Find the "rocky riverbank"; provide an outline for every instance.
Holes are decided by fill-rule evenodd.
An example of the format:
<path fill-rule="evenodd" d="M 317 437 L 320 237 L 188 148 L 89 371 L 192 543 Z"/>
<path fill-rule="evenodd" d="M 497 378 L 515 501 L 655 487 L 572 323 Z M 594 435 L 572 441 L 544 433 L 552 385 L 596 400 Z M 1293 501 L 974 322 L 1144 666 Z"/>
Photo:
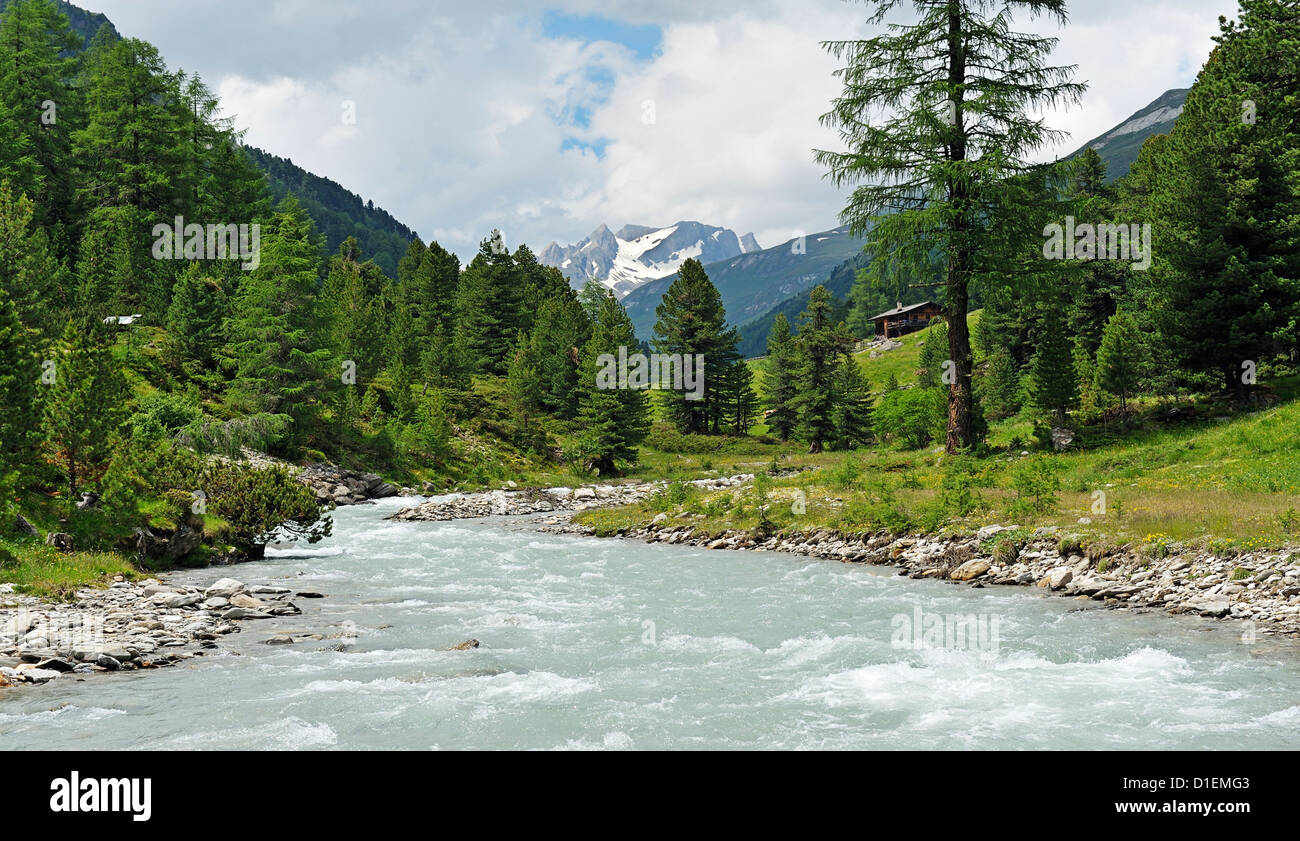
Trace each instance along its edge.
<path fill-rule="evenodd" d="M 405 521 L 441 521 L 511 515 L 522 515 L 566 511 L 573 512 L 595 508 L 640 503 L 664 485 L 663 481 L 646 483 L 589 485 L 576 487 L 557 487 L 541 489 L 519 489 L 512 487 L 488 492 L 444 495 L 398 511 L 386 519 Z M 707 490 L 719 490 L 738 486 L 752 479 L 752 474 L 742 474 L 736 476 L 697 480 L 686 483 Z"/>
<path fill-rule="evenodd" d="M 399 487 L 387 482 L 377 474 L 348 469 L 328 463 L 312 463 L 301 467 L 254 450 L 244 448 L 242 454 L 245 461 L 255 468 L 282 467 L 311 489 L 320 503 L 341 506 L 365 503 L 370 500 L 413 493 L 412 489 Z"/>
<path fill-rule="evenodd" d="M 13 597 L 10 585 L 0 585 L 0 686 L 44 683 L 62 676 L 153 668 L 181 663 L 216 649 L 221 637 L 238 632 L 245 621 L 301 614 L 288 588 L 246 585 L 231 578 L 220 578 L 204 588 L 166 583 L 155 579 L 133 582 L 118 579 L 105 590 L 87 589 L 78 592 L 74 603 L 53 604 L 29 597 Z M 300 592 L 299 597 L 310 598 L 318 594 Z"/>
<path fill-rule="evenodd" d="M 1244 633 L 1268 633 L 1300 637 L 1300 550 L 1256 551 L 1229 558 L 1189 547 L 1169 546 L 1165 557 L 1150 557 L 1131 545 L 1092 544 L 1084 551 L 1078 542 L 1047 528 L 1026 534 L 1014 526 L 989 526 L 972 535 L 895 537 L 887 534 L 855 535 L 826 530 L 783 536 L 758 537 L 746 532 L 708 530 L 691 517 L 672 519 L 661 513 L 647 527 L 618 534 L 619 538 L 716 549 L 784 552 L 845 562 L 892 566 L 911 578 L 933 578 L 967 586 L 1035 586 L 1053 594 L 1094 601 L 1116 608 L 1150 610 L 1248 622 Z M 556 533 L 594 535 L 592 528 L 571 523 L 569 513 L 542 521 L 541 530 Z"/>

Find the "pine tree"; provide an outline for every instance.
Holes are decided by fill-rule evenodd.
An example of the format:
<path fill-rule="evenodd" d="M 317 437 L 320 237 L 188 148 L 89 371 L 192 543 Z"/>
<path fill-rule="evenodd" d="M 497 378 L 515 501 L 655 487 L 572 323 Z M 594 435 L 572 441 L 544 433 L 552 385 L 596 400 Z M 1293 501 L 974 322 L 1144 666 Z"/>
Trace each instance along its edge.
<path fill-rule="evenodd" d="M 319 257 L 310 219 L 294 199 L 285 199 L 262 235 L 260 266 L 241 281 L 235 301 L 225 356 L 235 373 L 226 395 L 231 407 L 242 413 L 284 415 L 294 420 L 291 438 L 299 441 L 314 426 L 327 380 L 338 382 L 339 368 L 329 371 L 330 350 L 313 344 L 321 329 L 315 310 Z"/>
<path fill-rule="evenodd" d="M 543 300 L 536 312 L 536 317 L 529 336 L 529 359 L 536 367 L 538 393 L 536 408 L 562 418 L 574 418 L 577 409 L 578 363 L 579 349 L 586 343 L 591 331 L 591 325 L 575 295 L 567 287 L 557 295 Z"/>
<path fill-rule="evenodd" d="M 1300 17 L 1289 0 L 1242 0 L 1239 22 L 1222 20 L 1218 44 L 1193 85 L 1177 127 L 1164 146 L 1152 202 L 1156 213 L 1153 249 L 1158 258 L 1152 272 L 1156 321 L 1181 369 L 1217 374 L 1228 391 L 1244 402 L 1250 394 L 1242 366 L 1296 348 L 1300 324 L 1300 234 L 1293 221 L 1300 215 L 1300 191 L 1294 174 L 1300 170 L 1300 131 L 1296 125 L 1294 91 L 1300 75 L 1300 57 L 1292 47 L 1300 40 Z"/>
<path fill-rule="evenodd" d="M 866 234 L 874 259 L 869 271 L 882 278 L 885 272 L 930 276 L 936 254 L 943 264 L 944 301 L 954 378 L 949 390 L 948 453 L 960 452 L 976 442 L 978 427 L 971 385 L 973 362 L 967 318 L 973 283 L 979 284 L 989 262 L 1005 266 L 1007 253 L 1031 246 L 1041 230 L 1025 224 L 1019 209 L 1032 199 L 1015 177 L 1034 169 L 1028 158 L 1060 134 L 1047 129 L 1035 111 L 1044 106 L 1079 100 L 1085 86 L 1070 82 L 1071 68 L 1045 64 L 1057 40 L 1011 31 L 1007 21 L 1019 12 L 1043 14 L 1061 24 L 1066 20 L 1065 0 L 1006 0 L 998 4 L 912 0 L 919 17 L 914 23 L 893 23 L 886 34 L 863 40 L 829 42 L 828 50 L 847 65 L 839 72 L 845 87 L 822 122 L 839 130 L 847 152 L 818 151 L 816 158 L 837 185 L 861 182 L 843 216 L 855 234 Z M 882 24 L 903 0 L 878 0 L 869 22 Z"/>
<path fill-rule="evenodd" d="M 71 130 L 79 116 L 79 92 L 70 85 L 75 59 L 67 56 L 81 46 L 81 39 L 70 28 L 66 17 L 51 0 L 11 0 L 0 17 L 0 113 L 17 136 L 0 146 L 0 170 L 5 166 L 6 158 L 19 157 L 19 162 L 7 162 L 21 174 L 21 153 L 18 156 L 9 150 L 25 150 L 36 167 L 36 182 L 26 183 L 21 178 L 14 182 L 40 196 L 37 223 L 45 226 L 68 223 L 72 218 Z"/>
<path fill-rule="evenodd" d="M 187 115 L 177 76 L 168 72 L 157 48 L 139 39 L 121 39 L 107 48 L 91 81 L 86 104 L 86 125 L 73 134 L 73 157 L 86 168 L 80 178 L 79 200 L 92 207 L 129 207 L 143 212 L 148 223 L 192 211 L 192 185 L 185 168 L 187 138 L 184 127 Z"/>
<path fill-rule="evenodd" d="M 764 374 L 764 384 L 766 392 L 766 405 L 770 413 L 766 419 L 766 424 L 783 442 L 788 440 L 798 423 L 798 415 L 794 402 L 797 391 L 797 349 L 784 313 L 777 313 L 767 341 L 768 364 Z"/>
<path fill-rule="evenodd" d="M 985 416 L 990 420 L 1001 420 L 1015 415 L 1020 409 L 1020 372 L 1009 352 L 1004 348 L 998 348 L 993 351 L 988 358 L 986 371 L 981 382 L 982 386 L 980 392 Z"/>
<path fill-rule="evenodd" d="M 827 442 L 834 440 L 835 431 L 834 406 L 834 385 L 841 357 L 845 355 L 853 340 L 843 323 L 831 323 L 830 293 L 820 284 L 810 292 L 808 309 L 801 314 L 797 339 L 798 357 L 796 395 L 792 402 L 798 412 L 801 435 L 809 442 L 809 453 L 820 453 Z"/>
<path fill-rule="evenodd" d="M 578 448 L 585 467 L 604 477 L 616 473 L 620 462 L 635 463 L 638 458 L 638 447 L 649 432 L 650 416 L 647 391 L 618 387 L 617 378 L 612 383 L 608 376 L 608 361 L 612 357 L 616 358 L 620 347 L 635 346 L 635 331 L 622 305 L 606 291 L 589 339 L 581 354 L 579 423 L 583 431 Z"/>
<path fill-rule="evenodd" d="M 81 482 L 99 477 L 111 458 L 111 438 L 125 415 L 128 393 L 126 381 L 113 355 L 111 333 L 92 318 L 69 323 L 63 335 L 63 347 L 54 360 L 52 372 L 54 379 L 46 399 L 42 429 L 45 455 L 64 473 L 67 483 L 69 505 L 76 501 Z"/>
<path fill-rule="evenodd" d="M 456 307 L 458 332 L 474 372 L 504 374 L 507 360 L 522 322 L 522 278 L 511 254 L 490 237 L 481 242 L 479 252 L 459 279 Z"/>
<path fill-rule="evenodd" d="M 4 486 L 6 475 L 29 457 L 31 442 L 37 427 L 36 395 L 38 370 L 29 335 L 19 319 L 17 309 L 6 291 L 4 284 L 0 284 L 0 361 L 0 405 L 5 408 L 0 413 L 0 486 Z"/>
<path fill-rule="evenodd" d="M 668 416 L 680 432 L 702 434 L 720 432 L 725 399 L 722 392 L 727 371 L 741 358 L 736 349 L 738 338 L 736 330 L 726 328 L 726 314 L 720 294 L 697 259 L 687 259 L 656 309 L 654 348 L 661 354 L 679 354 L 692 365 L 699 354 L 703 356 L 703 397 L 698 399 L 684 390 L 663 390 Z M 636 345 L 634 336 L 629 348 Z"/>
<path fill-rule="evenodd" d="M 835 379 L 832 415 L 834 430 L 834 444 L 836 449 L 855 449 L 869 443 L 872 437 L 873 414 L 869 383 L 866 379 L 858 362 L 851 354 L 846 354 L 842 359 Z"/>
<path fill-rule="evenodd" d="M 33 228 L 34 203 L 26 197 L 14 193 L 7 182 L 0 181 L 0 286 L 6 290 L 23 324 L 39 333 L 44 340 L 53 340 L 61 329 L 62 315 L 68 312 L 64 289 L 70 282 L 65 269 L 55 261 L 43 228 Z"/>
<path fill-rule="evenodd" d="M 198 263 L 189 263 L 174 286 L 172 300 L 165 319 L 166 332 L 163 344 L 163 358 L 170 368 L 194 379 L 208 380 L 215 374 L 216 358 L 224 337 L 223 330 L 224 321 L 230 312 L 226 292 L 219 280 L 205 274 Z"/>
<path fill-rule="evenodd" d="M 1121 312 L 1112 317 L 1106 324 L 1097 358 L 1095 378 L 1096 386 L 1120 398 L 1122 411 L 1127 413 L 1128 397 L 1135 391 L 1140 379 L 1143 366 L 1144 348 L 1135 322 L 1128 314 Z"/>
<path fill-rule="evenodd" d="M 753 373 L 749 365 L 742 359 L 738 359 L 731 367 L 724 372 L 721 391 L 723 403 L 723 414 L 722 423 L 735 435 L 745 435 L 751 426 L 758 406 L 758 400 L 753 388 Z"/>
<path fill-rule="evenodd" d="M 1064 332 L 1063 321 L 1057 308 L 1048 308 L 1043 316 L 1035 354 L 1030 366 L 1029 377 L 1029 393 L 1034 407 L 1049 416 L 1055 425 L 1064 426 L 1067 421 L 1068 412 L 1078 404 L 1078 384 L 1070 344 Z"/>

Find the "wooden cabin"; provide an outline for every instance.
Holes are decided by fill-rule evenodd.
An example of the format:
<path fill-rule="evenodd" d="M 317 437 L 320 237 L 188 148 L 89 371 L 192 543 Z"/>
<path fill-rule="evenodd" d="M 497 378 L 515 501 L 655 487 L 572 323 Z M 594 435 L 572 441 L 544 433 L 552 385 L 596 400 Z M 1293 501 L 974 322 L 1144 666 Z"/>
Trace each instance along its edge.
<path fill-rule="evenodd" d="M 932 300 L 921 303 L 905 306 L 899 302 L 895 309 L 878 314 L 870 319 L 874 324 L 877 338 L 895 339 L 901 336 L 918 331 L 927 327 L 932 319 L 942 316 L 942 308 Z"/>

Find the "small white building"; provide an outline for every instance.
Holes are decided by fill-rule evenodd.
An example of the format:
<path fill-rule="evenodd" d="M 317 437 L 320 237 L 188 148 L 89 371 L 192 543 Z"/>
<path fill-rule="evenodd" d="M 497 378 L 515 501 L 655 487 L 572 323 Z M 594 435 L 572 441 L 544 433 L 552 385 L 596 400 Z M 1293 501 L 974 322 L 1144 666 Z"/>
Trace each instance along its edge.
<path fill-rule="evenodd" d="M 141 313 L 127 316 L 109 316 L 103 319 L 103 323 L 107 325 L 130 326 L 137 320 L 143 317 Z"/>

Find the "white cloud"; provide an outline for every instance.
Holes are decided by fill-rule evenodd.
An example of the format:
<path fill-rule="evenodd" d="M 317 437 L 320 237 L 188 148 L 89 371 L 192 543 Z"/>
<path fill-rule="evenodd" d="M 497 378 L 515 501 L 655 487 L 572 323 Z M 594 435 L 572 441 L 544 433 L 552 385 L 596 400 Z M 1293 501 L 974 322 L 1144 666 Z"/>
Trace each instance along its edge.
<path fill-rule="evenodd" d="M 157 43 L 171 65 L 202 72 L 254 144 L 337 181 L 468 258 L 491 227 L 502 227 L 512 245 L 522 240 L 540 250 L 551 238 L 573 242 L 601 223 L 666 224 L 686 218 L 755 232 L 764 246 L 834 226 L 847 191 L 832 187 L 812 161 L 812 147 L 836 148 L 836 138 L 817 123 L 837 90 L 833 62 L 817 42 L 865 34 L 866 6 L 835 1 L 704 4 L 688 0 L 566 0 L 551 7 L 663 26 L 662 54 L 643 63 L 621 46 L 542 38 L 542 5 L 515 0 L 483 4 L 430 4 L 416 0 L 373 0 L 365 4 L 295 0 L 195 0 L 181 14 L 170 0 L 100 0 L 99 6 L 123 32 Z M 1073 5 L 1073 22 L 1061 34 L 1057 63 L 1078 63 L 1078 78 L 1092 83 L 1082 106 L 1050 117 L 1051 124 L 1074 134 L 1044 157 L 1068 153 L 1172 87 L 1189 85 L 1208 53 L 1219 15 L 1235 12 L 1235 0 L 1091 0 Z M 556 118 L 582 105 L 592 106 L 589 129 L 558 126 Z M 560 148 L 568 136 L 609 140 L 602 160 L 585 148 Z M 588 70 L 605 67 L 615 80 L 606 102 Z M 341 121 L 343 100 L 356 102 L 356 126 Z M 642 123 L 642 102 L 653 99 L 657 121 Z M 1041 21 L 1023 27 L 1045 32 Z"/>

